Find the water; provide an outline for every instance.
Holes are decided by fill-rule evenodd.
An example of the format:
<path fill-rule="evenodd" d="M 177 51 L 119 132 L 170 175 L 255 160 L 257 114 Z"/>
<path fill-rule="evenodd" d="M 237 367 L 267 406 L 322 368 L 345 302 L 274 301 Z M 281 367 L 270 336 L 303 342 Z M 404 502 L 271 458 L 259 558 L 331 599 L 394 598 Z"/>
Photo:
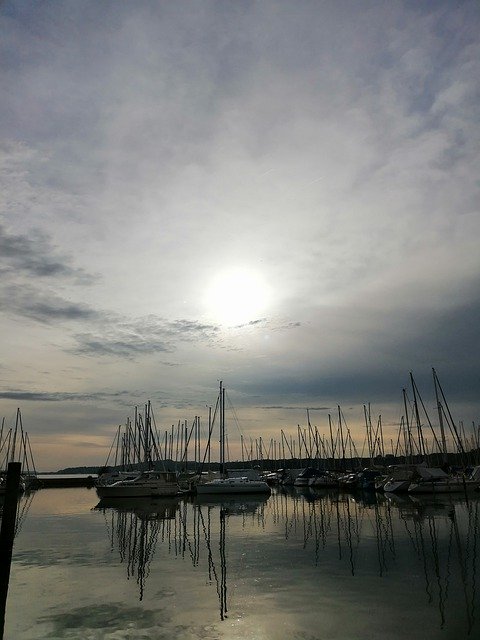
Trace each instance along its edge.
<path fill-rule="evenodd" d="M 124 502 L 114 507 L 100 504 L 94 489 L 45 489 L 22 499 L 22 514 L 15 542 L 6 615 L 5 636 L 7 640 L 47 638 L 94 640 L 154 639 L 304 640 L 477 638 L 480 630 L 477 574 L 479 562 L 479 495 L 470 498 L 418 499 L 319 493 L 274 493 L 269 498 L 220 500 L 175 500 Z"/>

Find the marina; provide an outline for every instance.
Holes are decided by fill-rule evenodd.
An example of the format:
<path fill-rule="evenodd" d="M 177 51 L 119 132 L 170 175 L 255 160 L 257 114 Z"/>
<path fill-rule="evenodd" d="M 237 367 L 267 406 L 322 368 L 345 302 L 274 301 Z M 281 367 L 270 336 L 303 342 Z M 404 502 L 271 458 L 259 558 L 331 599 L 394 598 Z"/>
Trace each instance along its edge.
<path fill-rule="evenodd" d="M 480 350 L 479 155 L 480 2 L 351 0 L 181 1 L 0 0 L 2 107 L 0 117 L 0 640 L 480 640 Z"/>
<path fill-rule="evenodd" d="M 386 453 L 381 418 L 375 425 L 365 404 L 365 443 L 359 452 L 339 406 L 327 433 L 312 425 L 307 409 L 307 427 L 298 426 L 296 438 L 281 430 L 279 443 L 273 437 L 267 447 L 261 437 L 247 445 L 241 437 L 241 460 L 230 459 L 225 387 L 221 381 L 215 406 L 209 409 L 208 427 L 202 430 L 199 416 L 164 433 L 158 428 L 150 400 L 117 430 L 104 465 L 94 471 L 84 466 L 81 472 L 38 474 L 19 408 L 14 428 L 2 431 L 2 547 L 5 551 L 2 567 L 3 639 L 38 638 L 178 638 L 339 640 L 344 638 L 421 639 L 475 638 L 480 630 L 476 612 L 480 603 L 477 587 L 480 492 L 478 429 L 469 437 L 454 423 L 444 397 L 439 409 L 439 438 L 426 414 L 421 419 L 413 378 L 414 404 L 406 402 L 391 455 Z M 436 447 L 427 447 L 426 424 L 430 427 Z"/>

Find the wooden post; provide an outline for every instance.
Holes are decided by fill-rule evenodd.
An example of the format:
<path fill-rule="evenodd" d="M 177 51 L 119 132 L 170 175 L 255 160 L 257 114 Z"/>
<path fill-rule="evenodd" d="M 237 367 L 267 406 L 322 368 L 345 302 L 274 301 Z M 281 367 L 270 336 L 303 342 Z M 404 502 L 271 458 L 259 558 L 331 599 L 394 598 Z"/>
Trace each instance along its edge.
<path fill-rule="evenodd" d="M 4 629 L 6 604 L 8 591 L 15 528 L 17 511 L 18 495 L 20 480 L 21 462 L 10 462 L 8 466 L 6 482 L 6 489 L 0 535 L 0 639 L 3 639 Z"/>

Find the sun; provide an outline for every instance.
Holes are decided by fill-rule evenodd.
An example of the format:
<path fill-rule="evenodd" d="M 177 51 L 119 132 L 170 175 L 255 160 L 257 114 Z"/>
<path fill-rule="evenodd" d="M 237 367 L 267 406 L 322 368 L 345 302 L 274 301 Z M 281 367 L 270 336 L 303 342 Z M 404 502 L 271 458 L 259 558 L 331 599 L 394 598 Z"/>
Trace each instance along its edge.
<path fill-rule="evenodd" d="M 271 294 L 269 286 L 261 274 L 249 268 L 239 267 L 223 271 L 213 278 L 205 293 L 204 301 L 206 309 L 206 315 L 216 323 L 231 326 L 241 325 L 261 318 L 267 310 L 270 303 Z"/>

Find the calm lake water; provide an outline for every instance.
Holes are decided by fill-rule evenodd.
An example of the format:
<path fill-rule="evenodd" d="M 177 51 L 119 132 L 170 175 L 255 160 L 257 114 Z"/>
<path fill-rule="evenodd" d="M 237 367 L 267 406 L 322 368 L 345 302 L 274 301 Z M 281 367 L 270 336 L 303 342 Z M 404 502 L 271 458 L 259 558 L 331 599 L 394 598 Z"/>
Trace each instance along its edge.
<path fill-rule="evenodd" d="M 137 501 L 101 506 L 94 489 L 45 489 L 22 499 L 20 523 L 14 546 L 4 636 L 7 640 L 52 639 L 206 639 L 279 640 L 382 639 L 480 638 L 479 514 L 480 496 L 470 498 L 418 499 L 331 493 L 274 493 L 267 499 Z"/>

